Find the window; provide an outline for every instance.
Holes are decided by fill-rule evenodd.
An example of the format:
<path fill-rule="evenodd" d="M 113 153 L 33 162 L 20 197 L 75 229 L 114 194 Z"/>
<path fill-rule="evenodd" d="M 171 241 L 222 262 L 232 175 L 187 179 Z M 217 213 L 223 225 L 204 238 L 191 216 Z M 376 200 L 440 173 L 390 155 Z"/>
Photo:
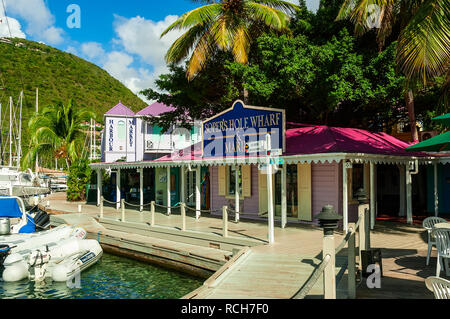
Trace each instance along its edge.
<path fill-rule="evenodd" d="M 118 138 L 119 140 L 123 140 L 126 139 L 126 131 L 125 122 L 123 121 L 119 121 L 118 124 Z"/>
<path fill-rule="evenodd" d="M 353 164 L 352 170 L 351 181 L 352 185 L 351 190 L 351 198 L 354 198 L 354 193 L 355 195 L 359 188 L 365 188 L 364 179 L 364 165 L 362 164 Z"/>
<path fill-rule="evenodd" d="M 235 180 L 236 174 L 236 170 L 234 166 L 228 166 L 227 169 L 227 195 L 235 195 L 235 187 L 236 185 Z M 242 173 L 239 169 L 238 174 L 239 195 L 242 196 Z"/>

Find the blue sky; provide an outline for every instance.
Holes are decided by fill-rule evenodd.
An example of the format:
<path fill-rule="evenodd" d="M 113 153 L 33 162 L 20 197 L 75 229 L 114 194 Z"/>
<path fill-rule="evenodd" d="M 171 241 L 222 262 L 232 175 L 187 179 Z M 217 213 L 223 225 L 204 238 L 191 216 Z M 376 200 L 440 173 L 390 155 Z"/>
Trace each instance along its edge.
<path fill-rule="evenodd" d="M 154 86 L 154 81 L 159 75 L 168 71 L 164 61 L 164 55 L 168 48 L 181 33 L 172 32 L 160 40 L 160 34 L 180 15 L 201 5 L 190 0 L 167 0 L 163 1 L 131 0 L 121 1 L 111 0 L 0 0 L 0 36 L 9 36 L 10 32 L 14 36 L 41 42 L 76 55 L 100 66 L 136 93 L 143 89 Z M 307 0 L 308 9 L 316 11 L 320 0 Z M 68 19 L 73 22 L 80 22 L 79 27 L 69 28 Z M 8 19 L 5 19 L 2 1 L 4 2 Z M 69 10 L 71 5 L 76 5 L 75 9 L 80 11 Z M 288 0 L 289 2 L 298 3 L 297 0 Z M 80 20 L 69 19 L 75 16 Z"/>

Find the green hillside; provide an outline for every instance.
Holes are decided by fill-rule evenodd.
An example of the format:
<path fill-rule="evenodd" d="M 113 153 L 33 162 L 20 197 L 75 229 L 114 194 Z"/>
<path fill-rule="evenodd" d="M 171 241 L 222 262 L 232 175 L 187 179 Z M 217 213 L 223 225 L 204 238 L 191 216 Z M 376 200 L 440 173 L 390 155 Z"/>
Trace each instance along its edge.
<path fill-rule="evenodd" d="M 13 97 L 14 102 L 17 103 L 20 91 L 24 91 L 22 132 L 24 152 L 29 142 L 28 121 L 30 117 L 35 112 L 36 88 L 39 88 L 39 108 L 61 101 L 65 103 L 70 97 L 74 100 L 77 107 L 88 108 L 96 113 L 98 122 L 102 122 L 104 113 L 120 101 L 125 105 L 129 106 L 133 111 L 139 111 L 147 105 L 120 82 L 111 76 L 103 69 L 72 54 L 61 51 L 43 44 L 16 38 L 12 40 L 13 44 L 0 42 L 0 102 L 2 106 L 2 129 L 3 137 L 8 134 L 9 124 L 9 112 L 7 108 L 9 104 L 9 96 Z"/>

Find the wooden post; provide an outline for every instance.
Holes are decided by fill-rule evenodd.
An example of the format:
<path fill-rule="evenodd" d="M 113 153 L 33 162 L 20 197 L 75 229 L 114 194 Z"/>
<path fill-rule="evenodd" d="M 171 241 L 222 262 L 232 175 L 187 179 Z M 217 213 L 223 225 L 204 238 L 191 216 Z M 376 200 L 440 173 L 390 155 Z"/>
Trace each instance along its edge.
<path fill-rule="evenodd" d="M 196 197 L 196 220 L 198 220 L 200 218 L 201 212 L 200 213 L 201 207 L 201 189 L 200 191 L 201 183 L 200 177 L 201 173 L 201 168 L 199 165 L 196 170 L 196 187 L 195 191 Z"/>
<path fill-rule="evenodd" d="M 117 169 L 116 174 L 116 209 L 119 210 L 120 206 L 121 199 L 120 184 L 120 169 Z"/>
<path fill-rule="evenodd" d="M 350 164 L 351 166 L 351 164 L 345 161 L 343 161 L 343 181 L 342 179 L 343 187 L 343 191 L 342 195 L 343 201 L 343 228 L 344 232 L 347 232 L 348 226 L 348 186 L 347 169 Z"/>
<path fill-rule="evenodd" d="M 268 238 L 269 244 L 273 244 L 274 242 L 274 216 L 273 195 L 272 172 L 273 172 L 272 167 L 272 163 L 270 162 L 270 158 L 271 157 L 267 156 L 267 176 L 268 206 Z M 271 138 L 269 134 L 267 134 L 266 137 L 266 141 L 267 149 L 271 151 Z"/>
<path fill-rule="evenodd" d="M 399 187 L 400 195 L 400 203 L 399 216 L 402 217 L 406 216 L 405 207 L 406 200 L 405 199 L 406 189 L 405 191 L 406 183 L 406 166 L 404 165 L 399 165 L 399 175 L 400 183 Z"/>
<path fill-rule="evenodd" d="M 152 201 L 150 206 L 151 220 L 151 226 L 154 226 L 155 224 L 155 203 L 156 202 Z"/>
<path fill-rule="evenodd" d="M 186 171 L 185 173 L 185 168 L 183 166 L 180 168 L 181 182 L 181 189 L 180 198 L 182 203 L 186 203 L 185 196 L 186 191 L 185 190 L 185 177 Z"/>
<path fill-rule="evenodd" d="M 439 204 L 438 185 L 438 170 L 437 163 L 434 163 L 434 203 L 435 217 L 438 217 L 439 211 Z"/>
<path fill-rule="evenodd" d="M 375 182 L 375 164 L 371 162 L 370 165 L 370 225 L 371 229 L 373 229 L 375 225 L 376 216 L 375 209 Z"/>
<path fill-rule="evenodd" d="M 104 198 L 105 197 L 101 196 L 100 201 L 100 218 L 104 218 Z"/>
<path fill-rule="evenodd" d="M 78 213 L 81 213 L 82 207 L 83 206 L 79 204 L 78 207 Z"/>
<path fill-rule="evenodd" d="M 166 172 L 167 180 L 167 215 L 170 216 L 171 212 L 171 190 L 170 192 L 171 184 L 170 167 L 167 167 L 167 174 Z"/>
<path fill-rule="evenodd" d="M 412 224 L 413 222 L 412 209 L 412 177 L 411 173 L 407 168 L 406 173 L 406 198 L 407 218 L 407 222 L 408 224 Z"/>
<path fill-rule="evenodd" d="M 235 212 L 236 210 L 235 217 L 235 222 L 239 222 L 240 217 L 239 214 L 240 209 L 239 204 L 240 199 L 239 188 L 239 166 L 235 166 Z"/>
<path fill-rule="evenodd" d="M 126 221 L 125 218 L 125 200 L 123 199 L 121 199 L 121 206 L 122 216 L 122 220 L 120 221 L 124 222 Z"/>
<path fill-rule="evenodd" d="M 102 173 L 100 169 L 98 169 L 97 172 L 97 205 L 100 206 L 102 201 L 101 199 L 102 195 Z"/>
<path fill-rule="evenodd" d="M 143 189 L 143 168 L 140 168 L 139 171 L 139 177 L 140 195 L 140 210 L 142 216 L 144 200 Z"/>
<path fill-rule="evenodd" d="M 355 254 L 355 226 L 357 226 L 353 223 L 349 223 L 349 230 L 351 234 L 348 241 L 348 298 L 351 299 L 355 299 L 356 297 L 356 277 Z"/>
<path fill-rule="evenodd" d="M 324 299 L 336 299 L 336 284 L 335 261 L 335 251 L 334 234 L 332 233 L 330 234 L 324 234 L 323 239 L 323 258 L 328 255 L 330 255 L 330 259 L 327 265 L 324 269 L 323 279 L 324 283 Z"/>
<path fill-rule="evenodd" d="M 287 197 L 286 199 L 287 193 L 287 167 L 285 163 L 282 168 L 281 175 L 281 228 L 285 228 L 287 223 Z"/>
<path fill-rule="evenodd" d="M 227 206 L 223 206 L 223 237 L 228 237 L 228 217 Z"/>
<path fill-rule="evenodd" d="M 185 207 L 185 203 L 181 203 L 180 208 L 181 212 L 182 224 L 181 230 L 184 231 L 186 231 L 186 218 Z"/>
<path fill-rule="evenodd" d="M 362 272 L 362 250 L 370 250 L 370 223 L 369 208 L 369 204 L 360 204 L 358 207 L 358 218 L 360 219 L 359 230 L 359 268 Z"/>

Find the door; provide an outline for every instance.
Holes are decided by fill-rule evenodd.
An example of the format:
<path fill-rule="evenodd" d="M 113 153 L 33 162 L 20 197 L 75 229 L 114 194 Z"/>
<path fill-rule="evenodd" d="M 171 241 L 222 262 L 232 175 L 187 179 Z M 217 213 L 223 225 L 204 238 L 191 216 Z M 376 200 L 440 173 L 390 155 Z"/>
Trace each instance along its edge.
<path fill-rule="evenodd" d="M 298 180 L 298 219 L 306 221 L 312 221 L 312 199 L 311 184 L 312 180 L 311 175 L 311 164 L 298 164 L 298 172 L 297 176 Z"/>

